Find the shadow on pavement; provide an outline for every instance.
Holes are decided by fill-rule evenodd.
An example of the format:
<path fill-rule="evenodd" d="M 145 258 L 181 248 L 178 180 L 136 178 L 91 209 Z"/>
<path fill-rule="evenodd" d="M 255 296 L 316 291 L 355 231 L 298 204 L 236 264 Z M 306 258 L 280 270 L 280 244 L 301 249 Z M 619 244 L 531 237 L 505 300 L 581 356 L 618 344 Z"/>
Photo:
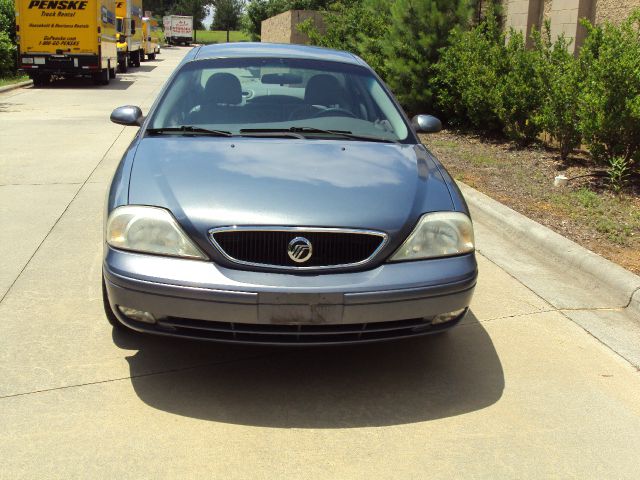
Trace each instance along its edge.
<path fill-rule="evenodd" d="M 127 90 L 134 82 L 126 78 L 122 77 L 118 73 L 118 76 L 110 81 L 108 85 L 96 85 L 92 79 L 79 77 L 69 78 L 59 78 L 52 81 L 43 86 L 30 88 L 45 90 L 84 89 L 107 90 Z"/>
<path fill-rule="evenodd" d="M 145 64 L 132 70 L 133 73 L 138 72 L 150 72 L 154 70 L 154 69 L 158 67 L 154 65 L 147 65 Z"/>
<path fill-rule="evenodd" d="M 501 397 L 505 385 L 501 364 L 490 338 L 473 314 L 469 313 L 468 322 L 445 334 L 379 344 L 324 348 L 274 348 L 224 345 L 115 333 L 114 340 L 121 348 L 138 350 L 128 360 L 135 393 L 149 406 L 183 416 L 233 424 L 289 428 L 341 428 L 406 424 L 459 415 L 490 406 Z"/>

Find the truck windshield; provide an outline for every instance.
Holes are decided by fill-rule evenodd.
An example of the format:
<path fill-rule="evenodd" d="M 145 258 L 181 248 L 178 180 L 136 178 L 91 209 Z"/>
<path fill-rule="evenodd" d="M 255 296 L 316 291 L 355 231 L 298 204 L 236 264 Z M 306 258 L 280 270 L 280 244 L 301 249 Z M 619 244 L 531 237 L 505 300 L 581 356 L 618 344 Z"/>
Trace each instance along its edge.
<path fill-rule="evenodd" d="M 395 141 L 408 141 L 409 129 L 395 104 L 375 76 L 366 68 L 355 65 L 317 60 L 265 58 L 195 60 L 182 67 L 164 93 L 150 122 L 149 129 L 163 129 L 190 126 L 225 131 L 237 134 L 251 130 L 267 129 L 272 130 L 308 129 L 305 136 L 313 137 L 313 128 L 317 136 L 322 136 L 320 131 L 338 131 L 375 139 Z"/>

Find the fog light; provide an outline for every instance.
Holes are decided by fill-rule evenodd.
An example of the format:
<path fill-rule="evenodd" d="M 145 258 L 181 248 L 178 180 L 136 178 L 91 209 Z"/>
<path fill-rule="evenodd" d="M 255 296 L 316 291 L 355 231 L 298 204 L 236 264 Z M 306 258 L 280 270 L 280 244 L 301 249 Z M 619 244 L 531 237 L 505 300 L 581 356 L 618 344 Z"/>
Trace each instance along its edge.
<path fill-rule="evenodd" d="M 453 311 L 441 314 L 435 316 L 431 322 L 431 325 L 436 325 L 448 322 L 454 320 L 461 315 L 468 309 L 464 308 L 462 309 Z"/>
<path fill-rule="evenodd" d="M 152 313 L 135 309 L 130 307 L 118 306 L 119 311 L 129 318 L 138 321 L 146 323 L 152 324 L 156 323 L 156 320 Z"/>

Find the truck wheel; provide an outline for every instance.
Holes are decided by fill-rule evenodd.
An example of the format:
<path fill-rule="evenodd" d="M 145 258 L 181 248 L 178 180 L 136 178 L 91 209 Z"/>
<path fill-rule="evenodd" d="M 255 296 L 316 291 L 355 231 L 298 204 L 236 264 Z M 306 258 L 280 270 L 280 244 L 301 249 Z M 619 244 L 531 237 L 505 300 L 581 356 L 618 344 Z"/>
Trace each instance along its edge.
<path fill-rule="evenodd" d="M 110 68 L 109 70 L 109 74 L 112 79 L 115 79 L 116 77 L 116 68 Z"/>
<path fill-rule="evenodd" d="M 140 52 L 138 51 L 136 51 L 132 57 L 130 62 L 133 67 L 140 67 Z"/>
<path fill-rule="evenodd" d="M 153 54 L 149 54 L 148 57 L 149 60 L 155 60 L 155 53 L 151 53 Z"/>
<path fill-rule="evenodd" d="M 122 73 L 127 73 L 129 63 L 128 58 L 128 56 L 125 56 L 125 58 L 119 61 L 118 64 L 119 72 Z"/>
<path fill-rule="evenodd" d="M 45 84 L 44 77 L 44 76 L 37 74 L 33 74 L 35 75 L 31 75 L 31 80 L 33 81 L 34 87 L 41 87 Z"/>
<path fill-rule="evenodd" d="M 110 79 L 110 71 L 108 68 L 98 72 L 93 75 L 93 80 L 95 84 L 100 85 L 106 85 L 109 83 Z"/>

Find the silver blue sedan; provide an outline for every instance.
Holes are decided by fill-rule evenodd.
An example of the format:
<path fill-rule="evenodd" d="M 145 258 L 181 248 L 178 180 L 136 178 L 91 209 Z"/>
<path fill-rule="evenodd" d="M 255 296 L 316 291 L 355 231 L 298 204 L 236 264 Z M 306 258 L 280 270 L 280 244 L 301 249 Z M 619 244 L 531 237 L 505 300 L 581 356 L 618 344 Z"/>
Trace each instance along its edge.
<path fill-rule="evenodd" d="M 110 186 L 106 208 L 103 277 L 104 305 L 108 319 L 117 327 L 156 334 L 230 342 L 280 344 L 340 344 L 404 338 L 444 331 L 457 323 L 467 312 L 477 279 L 473 229 L 466 203 L 449 174 L 418 138 L 416 132 L 436 132 L 441 122 L 426 114 L 408 120 L 387 87 L 364 61 L 349 53 L 304 46 L 242 43 L 193 48 L 173 73 L 146 117 L 135 105 L 116 108 L 110 118 L 116 123 L 141 127 L 120 163 Z"/>

